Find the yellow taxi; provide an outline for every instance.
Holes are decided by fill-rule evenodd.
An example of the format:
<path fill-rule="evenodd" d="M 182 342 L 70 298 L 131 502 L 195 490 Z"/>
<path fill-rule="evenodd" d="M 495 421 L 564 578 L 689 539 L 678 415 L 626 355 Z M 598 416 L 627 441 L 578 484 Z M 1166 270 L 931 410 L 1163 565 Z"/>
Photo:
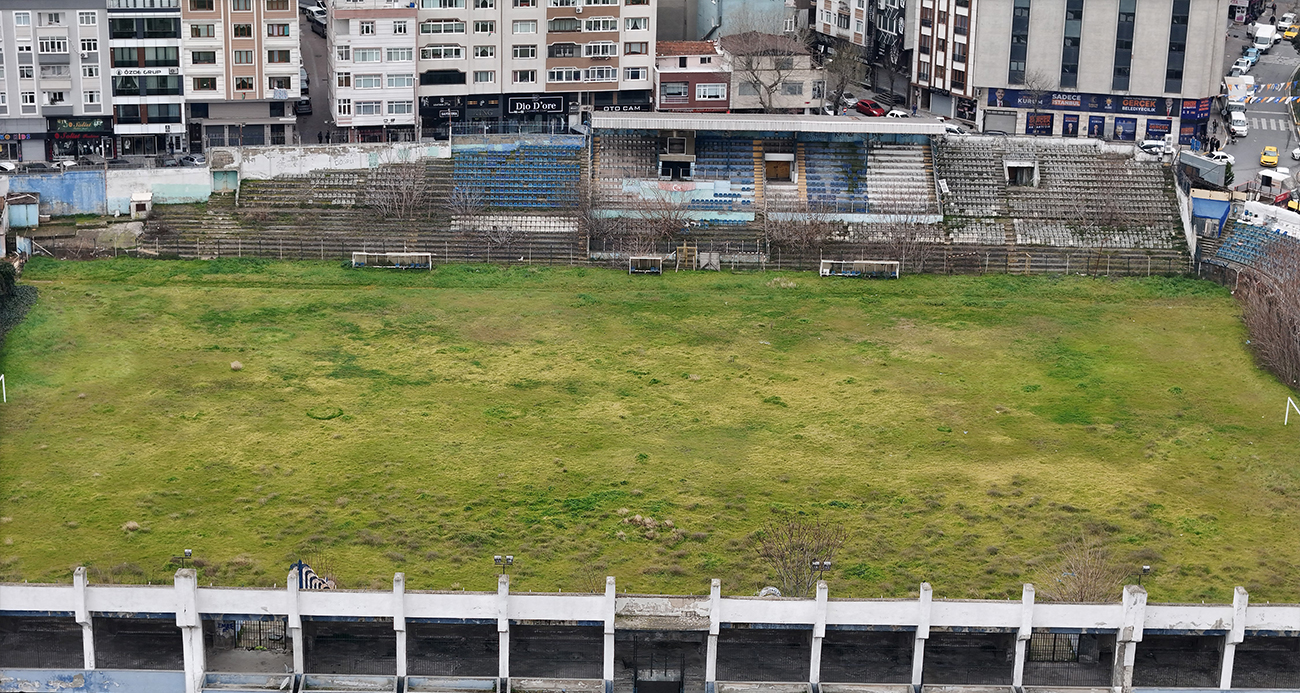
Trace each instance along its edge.
<path fill-rule="evenodd" d="M 1279 157 L 1278 154 L 1278 148 L 1274 146 L 1266 146 L 1263 150 L 1260 156 L 1260 164 L 1263 166 L 1277 166 Z"/>
<path fill-rule="evenodd" d="M 1286 40 L 1291 40 L 1296 38 L 1300 33 L 1300 26 L 1292 26 L 1288 27 L 1283 35 Z"/>

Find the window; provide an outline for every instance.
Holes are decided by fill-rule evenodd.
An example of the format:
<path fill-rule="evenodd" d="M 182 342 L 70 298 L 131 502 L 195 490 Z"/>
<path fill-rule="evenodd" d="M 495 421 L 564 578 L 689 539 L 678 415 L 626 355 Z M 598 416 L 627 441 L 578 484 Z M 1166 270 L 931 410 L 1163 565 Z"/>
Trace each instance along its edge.
<path fill-rule="evenodd" d="M 354 84 L 356 89 L 378 89 L 383 87 L 383 76 L 378 74 L 360 74 L 356 75 Z"/>
<path fill-rule="evenodd" d="M 30 26 L 31 22 L 30 12 L 15 12 L 13 16 L 15 26 Z M 35 103 L 34 98 L 34 92 L 33 95 L 33 104 Z"/>
<path fill-rule="evenodd" d="M 408 35 L 408 22 L 405 20 L 395 20 L 393 23 L 393 35 Z"/>
<path fill-rule="evenodd" d="M 513 7 L 518 8 L 531 8 L 537 6 L 537 0 L 513 0 Z"/>
<path fill-rule="evenodd" d="M 920 10 L 920 25 L 923 27 L 933 27 L 933 15 L 934 11 L 932 7 L 922 7 Z"/>
<path fill-rule="evenodd" d="M 422 7 L 425 9 L 464 9 L 465 5 L 464 0 L 422 0 Z"/>
<path fill-rule="evenodd" d="M 919 36 L 918 47 L 918 52 L 922 54 L 929 55 L 932 50 L 932 38 L 930 35 L 922 34 Z"/>
<path fill-rule="evenodd" d="M 351 50 L 349 45 L 341 45 L 336 47 L 336 59 L 342 61 L 351 61 Z"/>
<path fill-rule="evenodd" d="M 576 57 L 579 52 L 579 45 L 570 43 L 560 43 L 548 47 L 548 58 L 569 58 Z"/>
<path fill-rule="evenodd" d="M 71 75 L 70 67 L 67 65 L 40 65 L 40 75 L 42 79 L 69 79 Z"/>
<path fill-rule="evenodd" d="M 392 88 L 405 88 L 414 86 L 414 75 L 407 73 L 399 73 L 387 75 L 387 87 Z"/>
<path fill-rule="evenodd" d="M 196 65 L 205 64 L 216 64 L 216 51 L 192 51 L 191 56 L 191 62 Z"/>
<path fill-rule="evenodd" d="M 192 82 L 194 91 L 212 91 L 216 90 L 216 77 L 195 77 Z"/>
<path fill-rule="evenodd" d="M 33 79 L 33 67 L 29 65 L 20 65 L 18 69 L 18 75 L 19 79 Z"/>
<path fill-rule="evenodd" d="M 965 63 L 967 59 L 968 44 L 964 43 L 954 42 L 952 46 L 952 60 L 956 63 Z"/>
<path fill-rule="evenodd" d="M 939 11 L 937 14 L 937 20 L 938 24 L 943 25 L 948 24 L 949 12 L 945 11 Z"/>
<path fill-rule="evenodd" d="M 480 20 L 474 22 L 474 34 L 491 34 L 495 32 L 495 21 Z"/>
<path fill-rule="evenodd" d="M 32 52 L 32 45 L 29 43 L 19 43 L 16 48 L 16 49 L 19 54 Z"/>
<path fill-rule="evenodd" d="M 363 36 L 374 35 L 375 33 L 375 21 L 361 21 L 358 23 L 359 29 L 359 34 Z"/>
<path fill-rule="evenodd" d="M 742 96 L 757 96 L 759 92 L 757 83 L 751 82 L 743 82 L 738 85 L 738 94 Z"/>
<path fill-rule="evenodd" d="M 725 100 L 727 91 L 725 84 L 696 84 L 696 100 Z"/>
<path fill-rule="evenodd" d="M 947 40 L 944 38 L 936 38 L 936 52 L 941 53 L 947 53 Z"/>
<path fill-rule="evenodd" d="M 90 11 L 82 11 L 78 13 L 78 22 L 80 26 L 97 26 L 97 16 L 96 12 Z"/>
<path fill-rule="evenodd" d="M 836 13 L 836 25 L 839 29 L 846 30 L 850 28 L 850 22 L 851 18 L 849 14 Z"/>
<path fill-rule="evenodd" d="M 689 100 L 689 84 L 684 82 L 668 82 L 660 84 L 660 97 L 662 102 L 667 103 L 684 103 Z"/>
<path fill-rule="evenodd" d="M 635 31 L 648 30 L 649 26 L 649 17 L 629 17 L 625 19 L 625 28 L 629 31 Z"/>
<path fill-rule="evenodd" d="M 254 77 L 235 77 L 235 90 L 240 91 L 250 91 L 254 89 Z"/>
<path fill-rule="evenodd" d="M 483 45 L 474 46 L 474 58 L 493 58 L 495 55 L 495 46 Z"/>
<path fill-rule="evenodd" d="M 356 104 L 356 115 L 360 116 L 375 115 L 382 115 L 382 101 L 358 101 Z"/>
<path fill-rule="evenodd" d="M 352 115 L 352 104 L 351 99 L 337 99 L 336 110 L 338 115 Z"/>
<path fill-rule="evenodd" d="M 584 30 L 588 32 L 601 32 L 618 31 L 618 25 L 617 18 L 595 18 L 586 20 L 584 26 Z"/>
<path fill-rule="evenodd" d="M 179 19 L 162 18 L 145 18 L 143 38 L 180 38 L 180 23 Z"/>
<path fill-rule="evenodd" d="M 811 95 L 813 99 L 821 99 L 825 97 L 825 80 L 814 80 L 812 83 L 812 91 Z"/>
<path fill-rule="evenodd" d="M 266 24 L 268 37 L 288 37 L 290 34 L 289 24 L 285 23 Z"/>
<path fill-rule="evenodd" d="M 232 0 L 232 11 L 251 11 L 251 0 Z"/>
<path fill-rule="evenodd" d="M 94 38 L 82 38 L 80 41 L 80 51 L 85 52 L 98 52 L 98 39 Z"/>
<path fill-rule="evenodd" d="M 576 32 L 582 30 L 582 21 L 576 18 L 556 18 L 548 21 L 548 32 Z"/>
<path fill-rule="evenodd" d="M 139 59 L 137 49 L 133 47 L 129 48 L 123 48 L 119 47 L 111 49 L 113 67 L 135 67 L 139 66 Z"/>
<path fill-rule="evenodd" d="M 625 68 L 624 79 L 628 81 L 645 81 L 648 77 L 648 68 L 642 67 L 632 67 L 628 68 Z"/>
<path fill-rule="evenodd" d="M 796 17 L 792 16 L 785 18 L 783 25 L 783 32 L 794 32 L 796 29 Z"/>
<path fill-rule="evenodd" d="M 930 78 L 930 63 L 924 62 L 918 62 L 917 67 L 916 76 L 917 82 L 929 82 Z"/>
<path fill-rule="evenodd" d="M 234 24 L 232 27 L 232 34 L 234 38 L 251 38 L 253 34 L 252 24 Z"/>
<path fill-rule="evenodd" d="M 1030 5 L 1030 0 L 1014 0 L 1013 10 L 1010 53 L 1008 73 L 1008 82 L 1012 84 L 1023 84 L 1025 80 L 1026 62 L 1029 27 Z"/>
<path fill-rule="evenodd" d="M 62 13 L 54 12 L 49 13 L 45 13 L 42 15 L 44 19 L 42 23 L 43 26 L 62 26 Z"/>
<path fill-rule="evenodd" d="M 81 69 L 82 77 L 85 79 L 96 79 L 100 77 L 100 68 L 98 64 L 92 64 L 90 65 L 83 65 Z M 0 79 L 3 79 L 3 68 L 0 66 Z"/>
<path fill-rule="evenodd" d="M 954 35 L 967 35 L 969 31 L 969 15 L 954 15 L 953 26 Z"/>
<path fill-rule="evenodd" d="M 392 101 L 387 103 L 387 113 L 390 115 L 401 115 L 412 114 L 414 110 L 414 101 Z"/>
<path fill-rule="evenodd" d="M 495 83 L 495 71 L 475 71 L 473 74 L 474 83 Z"/>
<path fill-rule="evenodd" d="M 68 39 L 65 37 L 39 37 L 38 42 L 39 52 L 43 54 L 64 54 L 68 53 Z"/>
<path fill-rule="evenodd" d="M 1063 46 L 1061 62 L 1060 84 L 1061 88 L 1077 88 L 1078 68 L 1080 54 L 1081 28 L 1083 13 L 1083 0 L 1066 0 L 1065 21 L 1063 36 Z"/>
<path fill-rule="evenodd" d="M 950 86 L 952 90 L 961 91 L 965 89 L 966 83 L 966 73 L 962 70 L 957 70 L 953 69 L 952 73 Z"/>
<path fill-rule="evenodd" d="M 118 123 L 133 124 L 138 124 L 142 122 L 141 118 L 140 107 L 138 104 L 128 104 L 126 105 L 120 105 L 115 107 L 116 116 Z"/>
<path fill-rule="evenodd" d="M 232 52 L 233 54 L 233 64 L 253 64 L 254 60 L 254 52 L 250 50 L 237 50 Z"/>
<path fill-rule="evenodd" d="M 1165 87 L 1166 92 L 1178 93 L 1182 91 L 1183 70 L 1186 51 L 1187 27 L 1189 20 L 1189 0 L 1174 0 L 1171 21 Z"/>
<path fill-rule="evenodd" d="M 515 45 L 513 48 L 513 57 L 516 59 L 532 59 L 537 57 L 537 45 Z"/>
<path fill-rule="evenodd" d="M 190 24 L 190 32 L 191 38 L 210 38 L 215 37 L 215 24 Z"/>
<path fill-rule="evenodd" d="M 512 23 L 512 32 L 515 34 L 537 34 L 537 20 L 517 20 Z"/>
<path fill-rule="evenodd" d="M 267 53 L 267 63 L 290 63 L 290 50 L 269 50 Z"/>
<path fill-rule="evenodd" d="M 269 11 L 285 11 L 289 10 L 289 0 L 266 0 L 266 9 Z"/>
<path fill-rule="evenodd" d="M 425 35 L 438 34 L 461 34 L 465 33 L 465 24 L 463 21 L 451 20 L 429 20 L 420 23 L 420 33 Z"/>
<path fill-rule="evenodd" d="M 563 68 L 555 68 L 548 71 L 548 82 L 577 82 L 581 81 L 581 70 L 577 68 L 569 67 Z"/>
<path fill-rule="evenodd" d="M 43 93 L 45 105 L 54 106 L 63 105 L 66 101 L 66 92 L 60 91 L 47 91 Z"/>
<path fill-rule="evenodd" d="M 144 47 L 144 67 L 170 67 L 179 66 L 179 50 L 175 47 Z"/>
<path fill-rule="evenodd" d="M 529 84 L 536 83 L 536 70 L 515 70 L 512 77 L 515 84 Z"/>
<path fill-rule="evenodd" d="M 119 19 L 115 18 L 110 20 L 110 38 L 117 39 L 128 39 L 137 37 L 136 24 L 135 19 Z"/>
<path fill-rule="evenodd" d="M 1113 68 L 1112 89 L 1116 91 L 1128 91 L 1130 84 L 1130 77 L 1134 32 L 1136 0 L 1120 0 L 1119 5 Z"/>
<path fill-rule="evenodd" d="M 617 44 L 612 42 L 595 42 L 584 45 L 584 57 L 610 57 L 617 56 Z"/>
<path fill-rule="evenodd" d="M 854 33 L 863 33 L 864 29 L 864 21 L 859 19 L 854 21 Z"/>
<path fill-rule="evenodd" d="M 587 6 L 614 5 L 618 5 L 620 4 L 618 0 L 584 0 L 584 4 Z"/>
<path fill-rule="evenodd" d="M 285 76 L 272 76 L 268 78 L 268 88 L 272 90 L 287 90 L 291 88 L 291 77 Z"/>
<path fill-rule="evenodd" d="M 644 55 L 648 53 L 648 42 L 628 42 L 624 44 L 624 55 Z"/>
<path fill-rule="evenodd" d="M 495 8 L 495 0 L 474 0 L 474 9 L 481 9 L 486 10 Z"/>
<path fill-rule="evenodd" d="M 629 6 L 644 5 L 649 5 L 649 0 L 626 0 L 625 4 Z"/>
<path fill-rule="evenodd" d="M 413 61 L 414 57 L 414 49 L 410 47 L 404 47 L 400 48 L 390 48 L 386 49 L 386 57 L 387 61 L 392 62 Z"/>
<path fill-rule="evenodd" d="M 336 83 L 338 87 L 350 88 L 352 85 L 352 76 L 350 72 L 336 72 Z"/>
<path fill-rule="evenodd" d="M 381 62 L 382 58 L 381 49 L 377 48 L 357 48 L 353 50 L 353 62 Z"/>
<path fill-rule="evenodd" d="M 463 48 L 458 45 L 433 45 L 422 48 L 421 59 L 438 60 L 457 60 L 463 58 Z"/>
<path fill-rule="evenodd" d="M 20 97 L 21 111 L 24 113 L 36 113 L 36 96 L 35 92 L 21 92 Z"/>
<path fill-rule="evenodd" d="M 578 4 L 577 0 L 548 0 L 548 7 L 574 7 Z"/>
<path fill-rule="evenodd" d="M 780 94 L 788 96 L 801 96 L 804 92 L 804 84 L 801 82 L 783 82 L 780 87 Z"/>
<path fill-rule="evenodd" d="M 613 81 L 617 81 L 617 69 L 607 66 L 588 68 L 585 72 L 585 81 L 594 82 Z"/>

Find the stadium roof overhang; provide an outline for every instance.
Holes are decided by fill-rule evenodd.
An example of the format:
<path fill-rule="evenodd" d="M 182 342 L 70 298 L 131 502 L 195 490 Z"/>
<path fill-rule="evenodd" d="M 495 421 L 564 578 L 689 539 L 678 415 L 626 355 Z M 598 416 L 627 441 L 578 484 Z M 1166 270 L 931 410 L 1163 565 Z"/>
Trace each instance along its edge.
<path fill-rule="evenodd" d="M 738 131 L 776 131 L 866 134 L 944 135 L 944 123 L 936 119 L 767 114 L 690 114 L 668 113 L 598 112 L 592 115 L 592 129 L 647 130 Z"/>

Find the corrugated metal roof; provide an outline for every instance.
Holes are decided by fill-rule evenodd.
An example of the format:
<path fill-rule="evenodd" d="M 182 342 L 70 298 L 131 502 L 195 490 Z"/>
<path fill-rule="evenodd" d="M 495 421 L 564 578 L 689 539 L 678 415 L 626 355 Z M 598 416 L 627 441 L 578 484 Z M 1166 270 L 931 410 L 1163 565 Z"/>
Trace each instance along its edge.
<path fill-rule="evenodd" d="M 597 112 L 592 114 L 592 128 L 597 129 L 698 130 L 725 131 L 784 131 L 799 132 L 908 134 L 941 135 L 945 132 L 943 122 L 936 119 L 768 114 L 691 114 L 669 113 Z"/>

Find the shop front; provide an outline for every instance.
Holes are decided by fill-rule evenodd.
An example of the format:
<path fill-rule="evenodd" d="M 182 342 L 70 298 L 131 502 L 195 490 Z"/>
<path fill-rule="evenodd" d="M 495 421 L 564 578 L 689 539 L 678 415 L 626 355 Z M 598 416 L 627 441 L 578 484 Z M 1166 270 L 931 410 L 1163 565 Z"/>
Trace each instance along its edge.
<path fill-rule="evenodd" d="M 987 90 L 986 108 L 983 112 L 983 130 L 1016 134 L 1075 137 L 1084 134 L 1089 137 L 1122 141 L 1135 141 L 1141 136 L 1154 139 L 1177 131 L 1180 144 L 1189 144 L 1195 139 L 1204 138 L 1212 109 L 1212 98 L 1192 99 L 1064 92 L 1038 92 L 1027 90 L 995 88 Z"/>
<path fill-rule="evenodd" d="M 46 132 L 2 132 L 0 136 L 0 160 L 17 162 L 24 161 L 40 161 L 44 155 L 43 141 L 46 136 Z"/>
<path fill-rule="evenodd" d="M 90 156 L 101 157 L 105 159 L 115 158 L 116 154 L 113 136 L 113 124 L 111 119 L 106 117 L 49 117 L 46 136 L 46 155 L 49 160 L 67 160 Z"/>

